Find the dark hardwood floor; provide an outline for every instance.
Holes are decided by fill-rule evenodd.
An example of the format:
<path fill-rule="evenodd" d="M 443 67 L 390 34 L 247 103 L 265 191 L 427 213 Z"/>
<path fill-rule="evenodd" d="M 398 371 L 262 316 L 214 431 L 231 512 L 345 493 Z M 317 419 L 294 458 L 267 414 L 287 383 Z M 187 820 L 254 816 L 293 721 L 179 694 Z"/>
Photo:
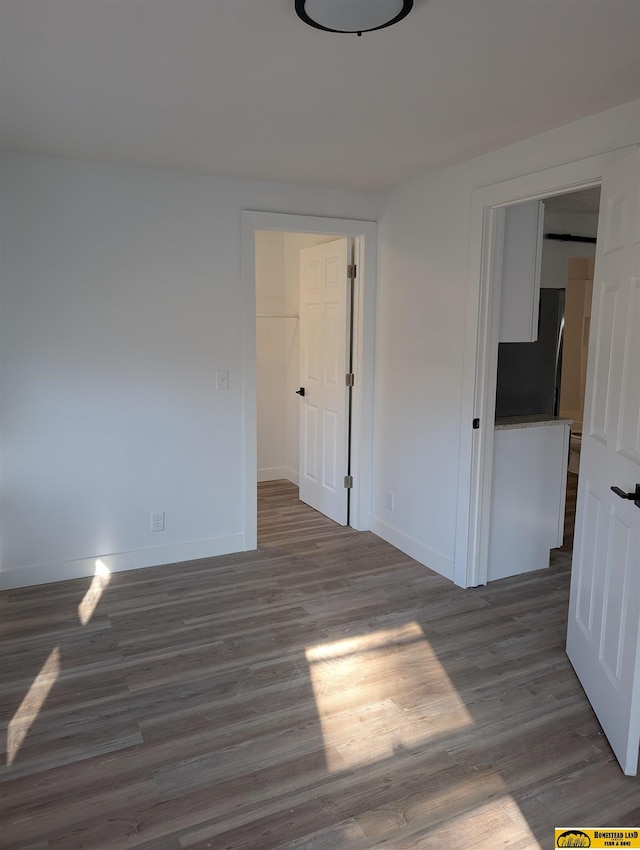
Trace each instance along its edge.
<path fill-rule="evenodd" d="M 372 534 L 341 528 L 297 501 L 296 489 L 287 482 L 270 482 L 259 487 L 259 549 L 255 552 L 111 575 L 0 593 L 2 645 L 1 673 L 0 844 L 4 850 L 58 848 L 174 850 L 300 848 L 327 850 L 482 848 L 552 848 L 554 826 L 639 826 L 640 781 L 622 775 L 564 653 L 570 548 L 554 551 L 552 568 L 463 592 Z"/>

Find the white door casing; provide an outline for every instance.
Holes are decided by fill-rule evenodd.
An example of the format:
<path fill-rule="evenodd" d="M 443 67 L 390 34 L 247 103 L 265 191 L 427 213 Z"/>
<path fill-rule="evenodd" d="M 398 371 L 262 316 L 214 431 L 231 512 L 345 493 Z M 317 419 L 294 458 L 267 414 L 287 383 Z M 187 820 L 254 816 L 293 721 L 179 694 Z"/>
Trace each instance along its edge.
<path fill-rule="evenodd" d="M 350 525 L 358 530 L 369 530 L 371 521 L 373 432 L 377 270 L 377 223 L 372 221 L 265 211 L 243 210 L 241 218 L 241 260 L 243 291 L 243 415 L 242 419 L 243 441 L 243 490 L 244 512 L 242 535 L 244 550 L 255 549 L 257 544 L 257 440 L 256 387 L 256 276 L 255 230 L 320 234 L 353 238 L 358 272 L 354 289 L 353 330 L 354 368 L 358 380 L 352 391 L 351 471 L 355 482 L 350 494 Z"/>
<path fill-rule="evenodd" d="M 625 774 L 636 775 L 640 737 L 640 510 L 632 500 L 623 499 L 610 490 L 613 485 L 631 493 L 640 481 L 640 153 L 637 148 L 603 174 L 589 353 L 567 641 L 567 653 Z"/>
<path fill-rule="evenodd" d="M 460 423 L 461 433 L 458 491 L 461 495 L 457 514 L 454 582 L 464 588 L 486 583 L 491 494 L 491 482 L 499 322 L 501 258 L 502 254 L 501 230 L 505 207 L 522 201 L 538 200 L 600 186 L 604 174 L 633 148 L 628 146 L 624 149 L 615 150 L 516 177 L 474 190 L 472 198 L 471 235 L 469 254 L 469 288 L 465 326 L 464 375 Z"/>
<path fill-rule="evenodd" d="M 300 449 L 299 498 L 343 526 L 347 524 L 347 493 L 344 482 L 348 461 L 348 390 L 345 379 L 348 368 L 349 330 L 350 326 L 347 275 L 349 239 L 343 238 L 300 251 L 300 381 L 305 393 L 300 400 Z"/>

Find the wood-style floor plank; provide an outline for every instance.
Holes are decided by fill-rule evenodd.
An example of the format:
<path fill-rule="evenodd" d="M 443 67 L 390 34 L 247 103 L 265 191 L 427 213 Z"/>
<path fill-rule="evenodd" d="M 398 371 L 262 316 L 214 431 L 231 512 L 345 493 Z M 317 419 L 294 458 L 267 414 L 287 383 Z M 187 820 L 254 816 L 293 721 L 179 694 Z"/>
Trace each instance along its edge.
<path fill-rule="evenodd" d="M 448 846 L 530 848 L 551 847 L 554 826 L 640 826 L 640 782 L 622 775 L 564 652 L 576 482 L 569 477 L 565 545 L 552 554 L 552 567 L 463 592 L 372 534 L 341 528 L 297 500 L 297 489 L 286 481 L 259 484 L 259 546 L 258 551 L 111 575 L 89 620 L 82 624 L 78 610 L 92 582 L 86 579 L 0 593 L 0 844 L 4 850 L 212 850 L 375 850 L 436 850 Z"/>

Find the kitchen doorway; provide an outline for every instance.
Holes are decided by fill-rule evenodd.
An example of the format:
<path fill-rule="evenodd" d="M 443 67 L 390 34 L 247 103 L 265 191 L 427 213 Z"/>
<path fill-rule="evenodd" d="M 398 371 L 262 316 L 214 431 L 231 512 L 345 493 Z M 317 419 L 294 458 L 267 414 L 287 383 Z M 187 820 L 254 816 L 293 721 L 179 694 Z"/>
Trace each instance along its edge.
<path fill-rule="evenodd" d="M 479 274 L 479 309 L 474 391 L 476 395 L 474 410 L 483 412 L 485 427 L 471 446 L 473 484 L 470 503 L 468 585 L 486 583 L 486 551 L 482 548 L 492 508 L 479 504 L 478 494 L 491 496 L 495 392 L 494 370 L 498 335 L 501 279 L 496 273 L 501 256 L 500 229 L 505 207 L 602 185 L 602 208 L 592 304 L 594 319 L 590 334 L 584 443 L 579 467 L 581 476 L 576 521 L 577 545 L 573 554 L 567 640 L 567 654 L 624 772 L 635 775 L 638 761 L 638 727 L 634 720 L 640 692 L 640 668 L 636 652 L 640 619 L 635 581 L 639 526 L 633 481 L 637 481 L 640 454 L 636 374 L 629 365 L 637 361 L 637 338 L 635 333 L 638 302 L 637 264 L 638 202 L 638 148 L 634 146 L 478 190 L 474 199 L 474 221 L 471 266 Z"/>
<path fill-rule="evenodd" d="M 459 533 L 454 575 L 455 582 L 464 588 L 486 583 L 489 542 L 496 393 L 496 371 L 500 314 L 501 260 L 502 256 L 505 208 L 599 187 L 604 173 L 619 157 L 619 153 L 600 155 L 528 175 L 476 190 L 472 198 L 472 209 L 470 263 L 470 303 L 465 331 L 468 344 L 466 358 L 467 385 L 464 391 L 471 417 L 463 433 L 468 435 L 461 448 L 460 487 L 468 488 L 470 495 L 468 507 L 460 512 L 458 527 Z"/>
<path fill-rule="evenodd" d="M 567 423 L 566 434 L 555 428 L 548 449 L 559 457 L 540 457 L 526 476 L 529 492 L 537 483 L 536 476 L 546 462 L 551 464 L 550 477 L 538 508 L 532 501 L 526 521 L 517 536 L 512 536 L 510 550 L 498 554 L 513 562 L 520 556 L 529 569 L 549 566 L 549 551 L 557 549 L 570 554 L 572 548 L 582 431 L 600 193 L 598 187 L 533 201 L 533 207 L 540 206 L 540 225 L 535 236 L 539 238 L 540 263 L 535 275 L 531 275 L 538 301 L 534 315 L 535 328 L 532 333 L 530 323 L 523 328 L 526 341 L 514 341 L 513 327 L 505 327 L 501 310 L 496 389 L 496 440 L 512 439 L 511 453 L 521 444 L 521 452 L 547 451 L 521 432 L 506 436 L 498 431 L 509 426 L 542 426 L 543 417 Z M 544 533 L 542 516 L 547 509 L 557 511 L 559 520 L 554 527 L 553 516 L 547 518 L 547 548 L 542 543 L 535 559 L 528 560 L 522 549 L 536 513 L 540 519 L 540 534 Z M 494 489 L 492 505 L 502 508 L 491 520 L 496 527 L 505 526 L 504 510 L 513 510 L 517 514 L 511 526 L 517 528 L 522 501 L 509 492 L 502 501 Z M 508 287 L 514 285 L 513 275 L 526 269 L 526 254 L 521 264 L 504 261 L 501 297 L 514 298 Z M 521 564 L 502 565 L 502 572 L 495 576 L 490 540 L 489 580 L 525 570 Z M 499 461 L 503 447 L 494 445 L 494 476 L 500 469 Z M 522 208 L 508 207 L 506 211 L 505 240 L 513 237 L 513 230 L 508 229 L 510 210 Z M 522 461 L 510 456 L 510 471 Z M 510 341 L 501 341 L 505 334 Z"/>

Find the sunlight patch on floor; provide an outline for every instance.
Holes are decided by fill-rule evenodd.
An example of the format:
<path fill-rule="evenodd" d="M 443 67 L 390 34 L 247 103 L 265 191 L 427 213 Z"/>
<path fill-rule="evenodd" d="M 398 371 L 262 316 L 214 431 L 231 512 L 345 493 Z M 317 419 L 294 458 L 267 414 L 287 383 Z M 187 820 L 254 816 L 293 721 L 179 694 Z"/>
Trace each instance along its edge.
<path fill-rule="evenodd" d="M 473 768 L 442 761 L 440 770 L 430 773 L 425 762 L 425 772 L 410 793 L 403 792 L 383 805 L 356 815 L 356 820 L 367 837 L 378 846 L 413 848 L 421 850 L 442 850 L 446 848 L 472 848 L 476 850 L 495 850 L 502 847 L 511 850 L 537 850 L 541 847 L 499 771 L 489 764 Z"/>
<path fill-rule="evenodd" d="M 36 719 L 40 711 L 59 675 L 61 667 L 60 662 L 60 650 L 57 646 L 51 652 L 9 724 L 7 731 L 7 767 L 12 764 L 29 731 Z"/>
<path fill-rule="evenodd" d="M 518 805 L 510 795 L 504 795 L 474 808 L 457 817 L 453 818 L 430 830 L 425 841 L 420 841 L 415 844 L 425 850 L 438 850 L 445 847 L 468 847 L 477 850 L 494 850 L 499 847 L 515 850 L 537 850 L 549 844 L 541 845 L 530 828 Z M 553 842 L 553 831 L 547 839 Z"/>
<path fill-rule="evenodd" d="M 336 771 L 367 765 L 421 745 L 436 737 L 472 725 L 472 719 L 433 650 L 417 623 L 408 623 L 401 626 L 308 647 L 305 651 L 321 726 L 328 770 Z M 411 712 L 400 707 L 393 698 L 409 692 L 421 703 L 432 702 L 432 715 L 426 719 L 423 712 Z"/>
<path fill-rule="evenodd" d="M 78 615 L 82 625 L 87 625 L 91 619 L 104 590 L 109 583 L 111 577 L 111 573 L 108 567 L 98 558 L 95 563 L 95 574 L 91 584 L 84 597 L 78 607 Z"/>

